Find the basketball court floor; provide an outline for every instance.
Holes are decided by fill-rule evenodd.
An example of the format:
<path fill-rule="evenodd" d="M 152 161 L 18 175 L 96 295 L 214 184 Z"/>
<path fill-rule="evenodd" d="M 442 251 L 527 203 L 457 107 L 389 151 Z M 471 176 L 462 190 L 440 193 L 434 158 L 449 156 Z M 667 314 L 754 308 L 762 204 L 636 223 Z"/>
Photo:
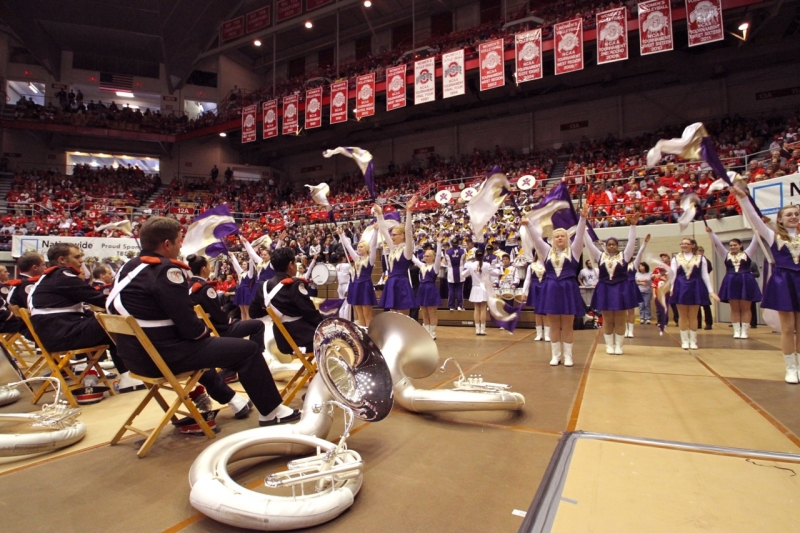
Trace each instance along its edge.
<path fill-rule="evenodd" d="M 466 374 L 481 374 L 487 381 L 507 383 L 527 398 L 523 412 L 415 414 L 396 406 L 389 418 L 374 424 L 358 423 L 347 443 L 366 461 L 364 484 L 353 506 L 337 519 L 308 531 L 487 532 L 540 531 L 571 532 L 670 531 L 796 531 L 800 503 L 800 387 L 784 384 L 778 335 L 761 325 L 748 340 L 734 340 L 728 324 L 715 324 L 713 331 L 700 331 L 698 352 L 680 350 L 677 327 L 670 326 L 662 337 L 655 326 L 636 326 L 635 339 L 627 339 L 624 356 L 606 355 L 598 330 L 576 331 L 575 367 L 549 367 L 550 345 L 533 341 L 536 332 L 527 328 L 512 335 L 490 327 L 486 337 L 476 337 L 471 327 L 438 327 L 439 358 L 456 357 Z M 204 437 L 183 436 L 168 427 L 145 458 L 136 458 L 140 436 L 131 436 L 112 448 L 107 443 L 145 392 L 110 397 L 98 404 L 84 407 L 80 419 L 89 426 L 86 439 L 59 452 L 28 458 L 0 458 L 0 503 L 4 531 L 235 532 L 197 513 L 189 504 L 188 471 L 196 455 L 211 442 Z M 241 484 L 258 491 L 266 474 L 285 467 L 286 460 L 278 457 L 236 476 Z M 235 421 L 227 408 L 219 414 L 220 438 L 257 425 L 256 417 Z M 449 388 L 458 370 L 449 364 L 445 372 L 414 382 L 418 388 Z M 2 409 L 11 412 L 37 409 L 25 398 Z M 343 426 L 339 415 L 328 438 L 335 441 Z M 160 412 L 152 403 L 146 414 L 154 426 Z M 4 367 L 0 383 L 14 380 Z"/>

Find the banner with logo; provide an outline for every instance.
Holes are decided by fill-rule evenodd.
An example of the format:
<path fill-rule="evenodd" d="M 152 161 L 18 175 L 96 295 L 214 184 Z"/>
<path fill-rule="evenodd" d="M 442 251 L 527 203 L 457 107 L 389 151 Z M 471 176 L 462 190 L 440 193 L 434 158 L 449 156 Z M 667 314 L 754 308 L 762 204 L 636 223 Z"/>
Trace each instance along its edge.
<path fill-rule="evenodd" d="M 672 14 L 670 0 L 651 0 L 638 4 L 638 14 L 640 45 L 640 52 L 641 56 L 673 50 Z"/>
<path fill-rule="evenodd" d="M 250 105 L 252 106 L 247 106 L 242 109 L 242 121 L 241 142 L 244 143 L 254 142 L 257 138 L 257 127 L 256 123 L 257 105 Z"/>
<path fill-rule="evenodd" d="M 602 12 L 596 14 L 597 46 L 597 64 L 604 64 L 628 59 L 628 43 L 627 10 L 624 6 Z"/>
<path fill-rule="evenodd" d="M 305 128 L 308 129 L 317 128 L 321 126 L 322 120 L 322 93 L 323 89 L 320 87 L 318 88 L 310 89 L 306 91 L 305 108 Z"/>
<path fill-rule="evenodd" d="M 337 82 L 331 84 L 330 107 L 330 124 L 345 123 L 348 119 L 348 80 Z"/>
<path fill-rule="evenodd" d="M 414 78 L 415 88 L 415 105 L 423 103 L 430 102 L 435 100 L 435 58 L 431 57 L 422 60 L 416 61 L 414 66 L 415 72 Z"/>
<path fill-rule="evenodd" d="M 277 100 L 270 100 L 262 104 L 262 113 L 263 129 L 262 134 L 264 139 L 272 138 L 278 135 L 278 125 L 277 104 Z"/>
<path fill-rule="evenodd" d="M 92 258 L 104 260 L 113 259 L 123 260 L 129 256 L 137 256 L 140 250 L 134 238 L 65 237 L 59 236 L 33 236 L 13 235 L 12 241 L 11 255 L 16 258 L 29 251 L 38 252 L 46 257 L 48 249 L 56 243 L 64 243 L 76 246 L 81 249 L 88 264 Z"/>
<path fill-rule="evenodd" d="M 757 206 L 764 215 L 771 215 L 777 213 L 782 207 L 796 202 L 796 198 L 800 192 L 800 173 L 797 173 L 789 175 L 748 184 L 752 196 Z"/>
<path fill-rule="evenodd" d="M 442 55 L 442 69 L 443 67 L 442 81 L 443 99 L 465 94 L 464 49 L 446 53 Z"/>
<path fill-rule="evenodd" d="M 577 18 L 572 20 L 560 23 L 554 25 L 554 44 L 555 66 L 555 74 L 559 75 L 581 70 L 584 68 L 583 50 L 583 22 L 582 18 Z"/>
<path fill-rule="evenodd" d="M 479 44 L 479 64 L 480 90 L 483 91 L 502 86 L 505 84 L 503 38 L 486 42 Z"/>
<path fill-rule="evenodd" d="M 296 135 L 299 126 L 298 123 L 298 103 L 299 99 L 298 95 L 291 95 L 283 98 L 283 120 L 282 135 Z"/>
<path fill-rule="evenodd" d="M 686 0 L 686 6 L 688 37 L 690 47 L 718 41 L 724 39 L 724 34 L 721 3 L 721 0 Z"/>
<path fill-rule="evenodd" d="M 386 73 L 386 106 L 387 111 L 398 109 L 406 106 L 406 64 L 393 67 L 387 68 Z"/>
<path fill-rule="evenodd" d="M 515 35 L 515 52 L 516 84 L 543 78 L 542 55 L 542 44 L 541 29 L 535 29 L 533 30 L 521 33 Z"/>
<path fill-rule="evenodd" d="M 357 76 L 356 95 L 356 117 L 359 119 L 368 116 L 373 116 L 375 113 L 375 72 L 365 75 Z"/>

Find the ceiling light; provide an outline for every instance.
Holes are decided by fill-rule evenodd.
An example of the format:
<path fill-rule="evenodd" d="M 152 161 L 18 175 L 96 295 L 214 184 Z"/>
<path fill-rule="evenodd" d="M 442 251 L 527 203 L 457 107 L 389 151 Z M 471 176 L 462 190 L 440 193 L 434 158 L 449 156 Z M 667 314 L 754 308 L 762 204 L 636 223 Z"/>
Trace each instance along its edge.
<path fill-rule="evenodd" d="M 743 31 L 747 31 L 749 28 L 749 24 L 748 22 L 744 22 L 739 25 L 738 30 Z"/>
<path fill-rule="evenodd" d="M 372 3 L 370 0 L 365 0 L 363 3 L 364 7 L 368 8 L 371 7 Z"/>
<path fill-rule="evenodd" d="M 228 135 L 224 132 L 220 132 L 219 136 L 224 138 L 225 137 Z"/>
<path fill-rule="evenodd" d="M 35 94 L 39 94 L 40 92 L 38 88 L 31 82 L 30 81 L 28 86 L 30 89 Z"/>
<path fill-rule="evenodd" d="M 129 98 L 133 98 L 134 96 L 135 95 L 131 92 L 125 91 L 116 91 L 116 96 Z"/>
<path fill-rule="evenodd" d="M 257 47 L 259 47 L 263 44 L 262 43 L 260 40 L 256 39 L 253 44 Z"/>
<path fill-rule="evenodd" d="M 313 26 L 313 25 L 312 21 L 308 20 L 310 21 L 306 21 L 305 24 L 304 24 L 307 29 L 311 29 Z"/>

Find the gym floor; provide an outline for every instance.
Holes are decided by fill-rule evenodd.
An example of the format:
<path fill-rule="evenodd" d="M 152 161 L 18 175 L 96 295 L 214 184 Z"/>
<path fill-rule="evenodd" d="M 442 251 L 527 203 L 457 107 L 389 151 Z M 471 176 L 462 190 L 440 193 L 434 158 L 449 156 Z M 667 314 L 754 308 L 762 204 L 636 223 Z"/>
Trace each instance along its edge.
<path fill-rule="evenodd" d="M 363 486 L 352 507 L 336 519 L 311 531 L 513 532 L 519 529 L 563 433 L 581 431 L 611 435 L 608 440 L 579 439 L 572 452 L 548 529 L 565 532 L 642 531 L 794 531 L 800 493 L 800 410 L 800 386 L 785 385 L 778 336 L 763 326 L 751 331 L 751 340 L 734 340 L 728 324 L 716 324 L 712 331 L 699 331 L 699 351 L 680 350 L 677 329 L 672 325 L 662 337 L 655 326 L 636 326 L 635 339 L 626 339 L 624 356 L 606 355 L 598 330 L 576 331 L 574 368 L 549 367 L 550 344 L 533 341 L 536 332 L 525 328 L 512 335 L 490 327 L 486 337 L 475 337 L 473 327 L 438 327 L 439 358 L 456 357 L 467 374 L 481 373 L 487 381 L 506 383 L 527 398 L 523 412 L 415 414 L 396 406 L 389 418 L 374 424 L 358 423 L 347 442 L 366 462 Z M 113 448 L 107 444 L 143 394 L 139 392 L 113 397 L 84 408 L 80 419 L 89 427 L 85 439 L 69 448 L 36 457 L 0 459 L 0 498 L 4 531 L 37 531 L 212 532 L 237 530 L 206 518 L 190 507 L 187 474 L 196 455 L 211 442 L 205 438 L 180 435 L 168 425 L 145 459 L 135 455 L 142 438 L 133 434 Z M 286 460 L 279 457 L 236 476 L 241 484 L 258 491 L 266 474 L 284 467 Z M 257 426 L 256 417 L 236 421 L 226 407 L 217 418 L 222 437 Z M 449 364 L 446 371 L 414 383 L 419 388 L 448 388 L 458 371 Z M 0 412 L 39 410 L 25 397 Z M 752 458 L 752 450 L 789 454 L 775 460 Z M 161 411 L 152 403 L 142 416 L 153 426 Z M 342 428 L 341 416 L 337 416 L 328 440 L 337 440 Z M 6 364 L 0 373 L 2 384 L 15 379 Z M 664 444 L 616 439 L 612 436 L 654 439 Z M 712 445 L 734 450 L 695 449 L 692 445 Z M 0 427 L 4 433 L 15 430 L 7 424 Z"/>

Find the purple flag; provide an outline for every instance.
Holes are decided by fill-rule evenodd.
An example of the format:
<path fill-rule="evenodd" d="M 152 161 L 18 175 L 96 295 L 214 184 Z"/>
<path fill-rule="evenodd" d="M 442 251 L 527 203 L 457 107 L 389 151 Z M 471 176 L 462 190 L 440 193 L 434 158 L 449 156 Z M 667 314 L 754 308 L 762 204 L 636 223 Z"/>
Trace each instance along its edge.
<path fill-rule="evenodd" d="M 184 238 L 182 247 L 184 255 L 196 254 L 215 257 L 221 254 L 227 254 L 227 248 L 222 241 L 226 236 L 237 234 L 239 229 L 226 204 L 220 204 L 196 217 L 188 229 Z"/>
<path fill-rule="evenodd" d="M 579 220 L 579 216 L 574 207 L 567 186 L 565 182 L 561 182 L 549 191 L 540 203 L 533 207 L 526 217 L 527 221 L 535 226 L 543 237 L 549 238 L 554 229 L 567 229 L 573 235 Z M 595 242 L 599 239 L 591 226 L 587 224 L 587 230 L 591 239 Z"/>

